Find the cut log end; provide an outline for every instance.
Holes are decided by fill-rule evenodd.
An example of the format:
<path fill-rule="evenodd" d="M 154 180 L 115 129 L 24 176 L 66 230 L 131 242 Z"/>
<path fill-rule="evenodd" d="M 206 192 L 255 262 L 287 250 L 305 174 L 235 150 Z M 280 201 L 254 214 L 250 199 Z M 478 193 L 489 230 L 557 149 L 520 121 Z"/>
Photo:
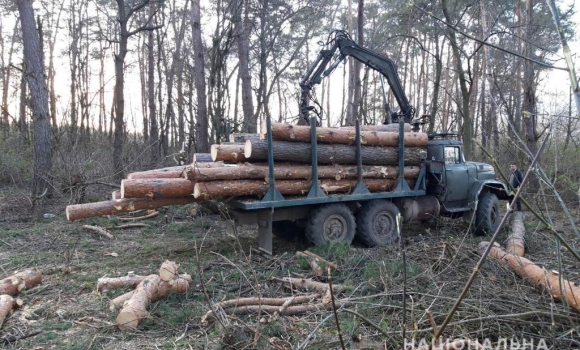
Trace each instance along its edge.
<path fill-rule="evenodd" d="M 161 279 L 161 280 L 166 281 L 170 281 L 174 280 L 178 273 L 179 265 L 172 261 L 167 260 L 162 263 L 162 264 L 158 272 Z"/>
<path fill-rule="evenodd" d="M 215 162 L 217 158 L 218 154 L 218 149 L 219 145 L 214 145 L 216 144 L 212 145 L 211 146 L 210 154 L 213 161 Z"/>

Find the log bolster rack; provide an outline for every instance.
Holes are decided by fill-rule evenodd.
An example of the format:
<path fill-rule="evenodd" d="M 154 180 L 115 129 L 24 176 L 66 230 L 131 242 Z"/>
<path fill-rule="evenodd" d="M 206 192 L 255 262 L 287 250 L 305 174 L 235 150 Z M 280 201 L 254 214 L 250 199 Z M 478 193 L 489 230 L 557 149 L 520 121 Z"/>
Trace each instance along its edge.
<path fill-rule="evenodd" d="M 328 195 L 321 189 L 318 177 L 317 152 L 316 117 L 311 117 L 310 121 L 311 129 L 311 152 L 312 184 L 306 197 L 294 198 L 285 198 L 275 186 L 272 128 L 270 118 L 266 118 L 269 174 L 269 188 L 262 200 L 254 201 L 235 199 L 228 200 L 227 204 L 231 209 L 232 219 L 229 230 L 236 230 L 232 225 L 245 225 L 258 223 L 259 245 L 260 250 L 272 255 L 272 222 L 282 220 L 294 220 L 307 218 L 312 206 L 331 203 L 364 201 L 378 199 L 422 196 L 426 194 L 425 176 L 426 172 L 424 164 L 421 164 L 421 169 L 414 188 L 410 188 L 404 178 L 404 123 L 401 119 L 399 131 L 399 174 L 396 185 L 392 191 L 371 193 L 365 185 L 362 175 L 362 166 L 360 124 L 357 119 L 356 124 L 356 131 L 357 183 L 351 194 Z"/>

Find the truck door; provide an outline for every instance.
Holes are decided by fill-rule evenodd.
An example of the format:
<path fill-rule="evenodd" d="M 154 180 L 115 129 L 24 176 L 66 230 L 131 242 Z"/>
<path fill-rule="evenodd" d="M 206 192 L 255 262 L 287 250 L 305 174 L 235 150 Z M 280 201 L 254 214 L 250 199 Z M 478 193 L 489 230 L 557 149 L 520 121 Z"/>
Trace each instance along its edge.
<path fill-rule="evenodd" d="M 465 163 L 462 155 L 460 146 L 453 146 L 449 145 L 444 147 L 445 165 L 445 182 L 446 194 L 445 198 L 446 206 L 451 207 L 462 207 L 467 205 L 468 190 L 469 186 L 467 166 Z"/>

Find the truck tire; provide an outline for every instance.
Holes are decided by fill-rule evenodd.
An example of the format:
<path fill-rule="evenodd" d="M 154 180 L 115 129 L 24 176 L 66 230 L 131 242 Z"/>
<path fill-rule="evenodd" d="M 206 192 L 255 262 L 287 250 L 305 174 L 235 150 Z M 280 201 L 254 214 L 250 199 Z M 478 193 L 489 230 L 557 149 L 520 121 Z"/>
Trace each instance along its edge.
<path fill-rule="evenodd" d="M 362 209 L 357 216 L 357 228 L 358 238 L 363 243 L 369 247 L 382 246 L 394 243 L 399 237 L 399 233 L 397 229 L 397 216 L 400 212 L 397 206 L 392 202 L 385 200 L 372 200 L 363 205 Z"/>
<path fill-rule="evenodd" d="M 483 236 L 495 232 L 500 222 L 500 207 L 498 199 L 495 194 L 487 192 L 481 195 L 476 211 L 475 226 L 474 234 L 477 236 Z"/>
<path fill-rule="evenodd" d="M 296 222 L 289 220 L 282 220 L 280 221 L 276 221 L 272 223 L 272 232 L 274 236 L 281 239 L 290 240 L 296 237 L 304 235 L 304 228 L 296 224 Z"/>
<path fill-rule="evenodd" d="M 344 204 L 329 204 L 317 207 L 311 212 L 306 226 L 305 233 L 308 240 L 313 244 L 318 246 L 327 244 L 331 242 L 345 241 L 350 242 L 354 239 L 356 224 L 352 211 Z"/>

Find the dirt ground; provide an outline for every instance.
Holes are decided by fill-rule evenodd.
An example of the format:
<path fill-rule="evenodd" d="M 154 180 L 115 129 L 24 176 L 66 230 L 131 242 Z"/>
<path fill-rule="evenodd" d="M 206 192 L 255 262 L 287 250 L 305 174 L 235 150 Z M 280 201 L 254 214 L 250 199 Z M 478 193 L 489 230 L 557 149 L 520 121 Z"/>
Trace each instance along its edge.
<path fill-rule="evenodd" d="M 290 241 L 275 239 L 273 256 L 257 253 L 257 228 L 245 226 L 235 237 L 226 233 L 226 221 L 215 215 L 191 215 L 191 206 L 161 209 L 161 215 L 143 222 L 151 226 L 145 228 L 111 231 L 117 239 L 109 240 L 80 227 L 85 224 L 111 226 L 119 223 L 118 219 L 94 218 L 71 223 L 66 221 L 62 203 L 44 210 L 57 216 L 45 219 L 30 209 L 30 204 L 11 189 L 0 189 L 0 278 L 19 270 L 35 267 L 43 272 L 42 284 L 19 294 L 25 305 L 7 317 L 0 331 L 0 349 L 218 349 L 272 348 L 341 349 L 341 342 L 332 310 L 321 310 L 293 316 L 235 314 L 204 325 L 200 320 L 213 303 L 239 297 L 285 297 L 302 293 L 287 289 L 275 278 L 290 277 L 308 278 L 314 276 L 306 260 L 294 257 L 297 251 L 308 249 L 339 266 L 331 281 L 344 287 L 336 296 L 337 303 L 348 301 L 348 305 L 337 311 L 342 339 L 347 349 L 412 349 L 411 344 L 422 345 L 433 339 L 433 329 L 425 310 L 429 310 L 436 324 L 440 326 L 460 293 L 480 257 L 476 244 L 490 237 L 473 237 L 469 232 L 469 223 L 460 220 L 442 219 L 425 225 L 411 224 L 404 225 L 402 245 L 368 249 L 357 243 L 312 247 L 300 236 Z M 529 349 L 580 349 L 580 315 L 562 303 L 539 291 L 499 264 L 487 260 L 443 334 L 443 339 L 472 339 L 495 348 L 505 343 L 508 350 L 516 341 Z M 109 311 L 109 300 L 127 291 L 113 290 L 101 295 L 96 292 L 97 278 L 123 276 L 131 271 L 141 275 L 154 274 L 164 259 L 174 260 L 195 279 L 193 288 L 184 295 L 173 294 L 150 305 L 148 317 L 141 322 L 137 330 L 121 332 L 115 325 L 116 312 Z M 573 283 L 580 284 L 580 263 L 563 248 L 559 248 L 549 231 L 526 211 L 527 257 L 548 270 L 558 270 Z M 561 214 L 551 213 L 557 228 L 577 250 L 579 239 Z M 499 243 L 504 243 L 508 229 L 500 234 Z M 326 273 L 318 281 L 329 282 Z"/>

